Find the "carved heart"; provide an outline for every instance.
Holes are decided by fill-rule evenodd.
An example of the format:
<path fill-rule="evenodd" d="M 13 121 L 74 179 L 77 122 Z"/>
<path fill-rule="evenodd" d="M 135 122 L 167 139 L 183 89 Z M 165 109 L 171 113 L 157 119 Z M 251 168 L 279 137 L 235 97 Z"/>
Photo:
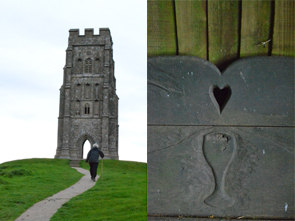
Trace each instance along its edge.
<path fill-rule="evenodd" d="M 219 114 L 221 114 L 221 113 L 225 107 L 231 96 L 231 89 L 229 85 L 225 85 L 221 90 L 217 85 L 211 85 L 209 89 L 209 94 L 211 99 Z"/>

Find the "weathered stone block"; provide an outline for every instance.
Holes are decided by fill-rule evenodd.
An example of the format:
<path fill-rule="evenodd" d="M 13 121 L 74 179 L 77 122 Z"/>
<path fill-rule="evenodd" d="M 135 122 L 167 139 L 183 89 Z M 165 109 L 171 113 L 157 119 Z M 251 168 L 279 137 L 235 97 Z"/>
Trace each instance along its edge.
<path fill-rule="evenodd" d="M 211 215 L 219 217 L 247 217 L 292 219 L 294 215 L 294 59 L 282 57 L 258 57 L 239 60 L 230 66 L 222 75 L 212 63 L 195 57 L 176 56 L 178 57 L 156 57 L 148 59 L 148 215 L 158 214 L 166 216 L 178 215 L 207 217 Z"/>

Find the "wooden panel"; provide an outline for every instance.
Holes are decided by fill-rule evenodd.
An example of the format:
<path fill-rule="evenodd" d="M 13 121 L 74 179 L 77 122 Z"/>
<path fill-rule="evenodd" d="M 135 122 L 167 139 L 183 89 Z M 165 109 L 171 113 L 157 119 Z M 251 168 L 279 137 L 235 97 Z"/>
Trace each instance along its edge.
<path fill-rule="evenodd" d="M 275 17 L 273 41 L 273 48 L 272 55 L 274 55 L 295 56 L 295 15 L 295 1 L 293 0 L 283 0 L 279 1 L 275 1 Z"/>
<path fill-rule="evenodd" d="M 175 21 L 174 14 L 174 4 L 172 0 L 166 1 L 168 0 L 160 0 L 158 1 L 147 1 L 147 21 L 148 30 L 147 37 L 147 50 L 148 56 L 163 55 L 175 55 L 177 50 L 176 45 Z"/>
<path fill-rule="evenodd" d="M 208 0 L 208 10 L 209 48 L 209 61 L 215 64 L 222 69 L 224 65 L 234 59 L 238 58 L 238 42 L 239 6 L 239 1 L 234 0 L 230 1 L 224 1 Z"/>
<path fill-rule="evenodd" d="M 207 59 L 207 31 L 206 24 L 207 20 L 206 15 L 206 0 L 176 0 L 175 4 L 177 27 L 178 47 L 178 51 L 180 55 L 190 55 L 197 56 L 204 59 Z"/>
<path fill-rule="evenodd" d="M 268 55 L 269 46 L 271 42 L 263 44 L 262 42 L 268 42 L 270 34 L 271 10 L 271 0 L 265 1 L 242 1 L 242 8 L 241 31 L 241 39 L 240 56 L 242 57 L 246 56 L 261 55 Z"/>

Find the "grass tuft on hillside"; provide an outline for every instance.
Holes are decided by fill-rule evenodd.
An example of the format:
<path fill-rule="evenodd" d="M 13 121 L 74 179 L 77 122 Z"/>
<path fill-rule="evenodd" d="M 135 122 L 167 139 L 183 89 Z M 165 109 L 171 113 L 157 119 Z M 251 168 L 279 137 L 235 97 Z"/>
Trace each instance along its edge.
<path fill-rule="evenodd" d="M 0 221 L 13 221 L 34 204 L 76 183 L 83 175 L 69 166 L 69 161 L 61 159 L 26 159 L 24 160 L 20 160 L 8 162 L 1 164 L 0 165 Z"/>
<path fill-rule="evenodd" d="M 94 187 L 80 195 L 71 199 L 69 202 L 65 203 L 51 219 L 51 221 L 60 221 L 65 220 L 78 221 L 85 220 L 89 221 L 118 220 L 132 220 L 141 221 L 147 219 L 146 203 L 147 201 L 147 175 L 146 171 L 147 167 L 146 163 L 131 162 L 112 160 L 103 160 L 103 162 L 98 165 L 98 175 L 102 172 L 101 168 L 103 164 L 103 175 L 98 180 Z M 83 168 L 89 170 L 89 165 L 81 161 L 80 163 Z"/>

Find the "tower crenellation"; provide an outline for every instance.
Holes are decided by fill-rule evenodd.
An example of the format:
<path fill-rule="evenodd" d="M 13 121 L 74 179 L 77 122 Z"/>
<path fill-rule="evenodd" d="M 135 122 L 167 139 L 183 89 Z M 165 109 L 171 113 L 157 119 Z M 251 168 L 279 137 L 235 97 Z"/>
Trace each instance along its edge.
<path fill-rule="evenodd" d="M 111 49 L 113 44 L 111 34 L 109 29 L 107 28 L 100 28 L 99 31 L 99 35 L 95 35 L 94 33 L 94 29 L 90 28 L 88 28 L 84 30 L 84 35 L 80 35 L 79 29 L 70 29 L 69 32 L 69 38 L 68 45 L 70 48 L 73 44 L 75 45 L 84 44 L 86 43 L 90 45 L 104 45 L 105 47 L 105 49 Z"/>
<path fill-rule="evenodd" d="M 87 139 L 92 145 L 95 141 L 100 144 L 107 158 L 118 159 L 118 97 L 116 93 L 116 82 L 114 74 L 114 66 L 111 35 L 109 28 L 100 28 L 99 35 L 94 35 L 94 29 L 85 29 L 85 35 L 79 35 L 79 29 L 69 29 L 69 42 L 66 51 L 66 63 L 64 69 L 64 77 L 63 84 L 60 90 L 60 109 L 58 131 L 58 145 L 55 157 L 73 159 L 83 157 L 83 144 Z"/>

